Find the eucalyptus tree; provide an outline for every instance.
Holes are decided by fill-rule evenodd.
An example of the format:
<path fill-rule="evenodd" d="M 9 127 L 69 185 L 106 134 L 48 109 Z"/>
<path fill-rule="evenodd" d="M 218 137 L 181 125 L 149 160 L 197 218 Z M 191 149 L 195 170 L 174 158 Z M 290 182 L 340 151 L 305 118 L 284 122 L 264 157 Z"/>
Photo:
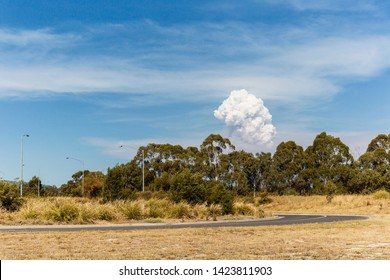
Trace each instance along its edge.
<path fill-rule="evenodd" d="M 30 179 L 31 180 L 24 185 L 24 189 L 23 191 L 25 196 L 38 196 L 38 188 L 40 192 L 42 189 L 42 183 L 39 177 L 35 176 L 34 176 Z"/>
<path fill-rule="evenodd" d="M 253 177 L 250 178 L 250 184 L 255 192 L 256 190 L 263 191 L 271 191 L 270 184 L 270 177 L 272 161 L 272 157 L 271 153 L 268 153 L 262 152 L 260 153 L 256 153 L 255 160 L 255 167 Z"/>
<path fill-rule="evenodd" d="M 314 139 L 313 144 L 307 148 L 305 152 L 306 154 L 308 168 L 306 172 L 307 177 L 311 185 L 315 191 L 321 191 L 328 180 L 330 180 L 337 185 L 339 191 L 344 191 L 352 175 L 353 157 L 349 151 L 349 147 L 343 143 L 340 139 L 322 132 Z"/>
<path fill-rule="evenodd" d="M 85 177 L 85 187 L 84 185 L 85 191 L 85 196 L 92 198 L 95 198 L 101 196 L 104 184 L 105 179 L 105 175 L 100 171 L 90 171 Z"/>
<path fill-rule="evenodd" d="M 104 179 L 104 183 L 102 187 L 102 194 L 104 199 L 109 201 L 113 200 L 122 199 L 126 199 L 130 197 L 134 192 L 142 190 L 142 173 L 141 169 L 135 160 L 133 160 L 126 164 L 122 164 L 108 169 L 107 174 Z"/>
<path fill-rule="evenodd" d="M 72 179 L 70 180 L 65 184 L 61 185 L 60 189 L 59 190 L 59 195 L 64 196 L 82 196 L 82 187 L 83 175 L 87 176 L 90 171 L 88 170 L 80 170 L 72 175 Z"/>
<path fill-rule="evenodd" d="M 294 190 L 300 192 L 302 187 L 299 182 L 302 180 L 301 172 L 306 168 L 306 162 L 303 148 L 295 143 L 294 141 L 289 141 L 280 143 L 277 148 L 275 153 L 272 158 L 271 172 L 273 179 L 273 183 L 274 191 L 283 192 L 286 190 Z"/>
<path fill-rule="evenodd" d="M 210 180 L 218 181 L 220 177 L 218 171 L 221 166 L 221 162 L 220 158 L 222 154 L 230 152 L 235 150 L 234 146 L 228 138 L 224 138 L 218 134 L 211 134 L 204 140 L 200 147 L 200 154 L 202 161 L 203 174 Z"/>
<path fill-rule="evenodd" d="M 236 192 L 236 193 L 240 195 L 244 195 L 248 193 L 253 185 L 256 171 L 256 165 L 255 158 L 253 154 L 242 151 L 234 151 L 227 154 L 220 155 L 220 167 L 218 173 L 220 177 L 219 180 Z"/>
<path fill-rule="evenodd" d="M 390 134 L 379 134 L 378 136 L 371 140 L 365 153 L 361 155 L 356 163 L 356 173 L 350 187 L 353 192 L 361 192 L 368 193 L 381 188 L 385 188 L 390 190 Z"/>

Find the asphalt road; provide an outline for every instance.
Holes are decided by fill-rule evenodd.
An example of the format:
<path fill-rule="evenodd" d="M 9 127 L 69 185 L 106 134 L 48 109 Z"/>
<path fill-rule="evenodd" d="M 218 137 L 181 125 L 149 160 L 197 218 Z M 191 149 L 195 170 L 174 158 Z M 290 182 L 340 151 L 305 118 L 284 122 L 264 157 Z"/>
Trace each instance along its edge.
<path fill-rule="evenodd" d="M 368 216 L 348 215 L 337 215 L 291 214 L 277 214 L 274 218 L 264 219 L 239 220 L 223 221 L 215 221 L 188 223 L 164 224 L 145 224 L 95 225 L 47 225 L 43 226 L 39 225 L 13 226 L 0 226 L 0 232 L 13 232 L 56 231 L 76 231 L 99 230 L 141 230 L 164 229 L 187 228 L 239 227 L 271 226 L 301 224 L 318 223 L 339 222 L 343 221 L 360 220 L 368 219 Z"/>

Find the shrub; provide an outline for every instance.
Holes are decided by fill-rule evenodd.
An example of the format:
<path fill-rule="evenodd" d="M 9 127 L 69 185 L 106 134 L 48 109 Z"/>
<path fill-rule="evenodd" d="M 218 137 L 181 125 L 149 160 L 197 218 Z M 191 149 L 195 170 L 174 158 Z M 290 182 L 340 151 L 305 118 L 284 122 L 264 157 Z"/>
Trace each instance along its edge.
<path fill-rule="evenodd" d="M 20 213 L 23 219 L 32 220 L 33 220 L 37 219 L 40 215 L 39 211 L 38 211 L 30 206 L 26 207 L 25 207 L 20 210 Z"/>
<path fill-rule="evenodd" d="M 24 201 L 20 196 L 18 191 L 18 187 L 14 184 L 1 182 L 0 187 L 0 207 L 10 212 L 14 212 L 19 210 L 22 206 Z"/>
<path fill-rule="evenodd" d="M 115 209 L 114 206 L 110 205 L 100 205 L 97 209 L 97 219 L 102 220 L 108 221 L 112 221 L 116 219 L 117 218 L 117 214 Z"/>
<path fill-rule="evenodd" d="M 127 219 L 134 220 L 139 220 L 143 218 L 143 213 L 144 205 L 137 201 L 133 202 L 125 202 L 120 205 L 120 209 Z"/>
<path fill-rule="evenodd" d="M 169 212 L 169 217 L 172 218 L 182 219 L 191 217 L 191 209 L 190 205 L 184 202 L 179 202 L 181 203 L 174 204 L 171 208 Z"/>
<path fill-rule="evenodd" d="M 384 189 L 380 189 L 382 190 L 379 190 L 373 193 L 373 198 L 376 199 L 389 199 L 390 197 L 390 193 Z"/>
<path fill-rule="evenodd" d="M 326 199 L 328 203 L 331 203 L 337 190 L 337 187 L 335 183 L 330 180 L 329 180 L 325 183 L 324 188 L 324 192 L 326 195 Z"/>
<path fill-rule="evenodd" d="M 194 205 L 198 203 L 202 203 L 205 202 L 206 196 L 206 192 L 205 183 L 203 179 L 201 174 L 197 173 L 192 173 L 189 169 L 185 169 L 178 174 L 174 174 L 170 179 L 170 188 L 169 192 L 171 200 L 176 203 L 178 203 L 181 201 L 185 201 Z"/>
<path fill-rule="evenodd" d="M 264 218 L 266 217 L 266 213 L 261 208 L 257 208 L 256 211 L 255 215 L 256 215 L 257 218 Z"/>
<path fill-rule="evenodd" d="M 97 219 L 98 215 L 96 209 L 92 206 L 88 204 L 84 204 L 79 207 L 78 223 L 90 223 Z"/>
<path fill-rule="evenodd" d="M 63 222 L 68 223 L 73 222 L 77 220 L 79 216 L 79 208 L 77 204 L 69 200 L 57 200 L 51 205 L 46 213 L 47 218 L 51 220 L 53 220 L 57 222 Z"/>
<path fill-rule="evenodd" d="M 167 215 L 168 210 L 171 206 L 173 204 L 169 201 L 164 199 L 165 200 L 161 200 L 151 199 L 145 203 L 146 212 L 148 217 L 153 218 L 165 218 Z"/>
<path fill-rule="evenodd" d="M 269 196 L 268 192 L 261 192 L 260 195 L 259 200 L 258 198 L 257 202 L 259 205 L 265 204 L 268 204 L 272 202 L 272 198 L 270 197 Z"/>
<path fill-rule="evenodd" d="M 208 213 L 213 219 L 213 221 L 215 221 L 217 220 L 217 216 L 221 215 L 223 212 L 223 207 L 221 205 L 217 204 L 210 204 L 208 208 Z"/>
<path fill-rule="evenodd" d="M 209 187 L 208 190 L 208 196 L 207 201 L 209 205 L 214 204 L 218 204 L 223 207 L 222 208 L 222 214 L 229 214 L 233 213 L 233 195 L 230 190 L 229 190 L 222 184 L 218 182 L 212 182 Z"/>
<path fill-rule="evenodd" d="M 292 188 L 287 188 L 283 190 L 282 193 L 284 195 L 290 195 L 295 196 L 299 195 L 299 192 L 296 190 Z"/>
<path fill-rule="evenodd" d="M 239 203 L 235 203 L 233 208 L 234 214 L 239 215 L 249 216 L 253 216 L 255 214 L 255 210 L 253 206 L 249 204 L 240 202 Z"/>
<path fill-rule="evenodd" d="M 197 205 L 193 206 L 192 210 L 194 217 L 202 219 L 204 218 L 208 218 L 209 216 L 209 209 L 206 204 L 195 204 Z"/>

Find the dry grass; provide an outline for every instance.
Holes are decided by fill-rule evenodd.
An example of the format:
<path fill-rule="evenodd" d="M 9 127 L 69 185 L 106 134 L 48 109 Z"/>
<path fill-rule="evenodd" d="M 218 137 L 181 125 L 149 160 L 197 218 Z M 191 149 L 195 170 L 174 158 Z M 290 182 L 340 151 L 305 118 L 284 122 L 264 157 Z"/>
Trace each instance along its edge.
<path fill-rule="evenodd" d="M 265 210 L 275 212 L 313 213 L 344 214 L 390 214 L 390 199 L 378 199 L 371 195 L 345 195 L 341 196 L 335 196 L 329 204 L 325 196 L 273 196 L 271 203 L 261 206 Z"/>
<path fill-rule="evenodd" d="M 58 232 L 11 233 L 0 232 L 0 259 L 282 259 L 325 259 L 329 260 L 346 259 L 390 259 L 390 199 L 375 199 L 371 196 L 336 196 L 329 204 L 325 197 L 320 196 L 304 197 L 287 196 L 289 197 L 272 197 L 273 202 L 262 206 L 265 210 L 275 212 L 322 213 L 376 214 L 375 218 L 369 220 L 331 223 L 284 226 L 236 228 L 190 229 L 147 230 L 137 231 L 106 231 Z M 244 210 L 246 205 L 238 205 Z M 206 209 L 200 207 L 202 211 Z"/>
<path fill-rule="evenodd" d="M 390 216 L 382 216 L 375 219 L 365 221 L 287 226 L 236 228 L 190 229 L 126 231 L 100 231 L 68 232 L 0 233 L 0 259 L 7 259 L 162 259 L 306 259 L 390 259 Z"/>

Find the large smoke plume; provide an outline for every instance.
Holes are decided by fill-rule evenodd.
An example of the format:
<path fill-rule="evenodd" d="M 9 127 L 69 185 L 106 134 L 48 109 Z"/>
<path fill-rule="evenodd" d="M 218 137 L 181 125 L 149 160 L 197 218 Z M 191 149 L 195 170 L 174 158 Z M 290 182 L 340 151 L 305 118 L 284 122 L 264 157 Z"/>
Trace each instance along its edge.
<path fill-rule="evenodd" d="M 222 120 L 229 126 L 233 128 L 233 134 L 237 136 L 247 143 L 270 146 L 274 143 L 272 141 L 276 133 L 276 129 L 272 124 L 272 116 L 269 111 L 264 105 L 263 100 L 249 93 L 244 89 L 240 90 L 232 91 L 229 97 L 220 105 L 218 109 L 214 111 L 214 116 L 218 119 Z"/>

